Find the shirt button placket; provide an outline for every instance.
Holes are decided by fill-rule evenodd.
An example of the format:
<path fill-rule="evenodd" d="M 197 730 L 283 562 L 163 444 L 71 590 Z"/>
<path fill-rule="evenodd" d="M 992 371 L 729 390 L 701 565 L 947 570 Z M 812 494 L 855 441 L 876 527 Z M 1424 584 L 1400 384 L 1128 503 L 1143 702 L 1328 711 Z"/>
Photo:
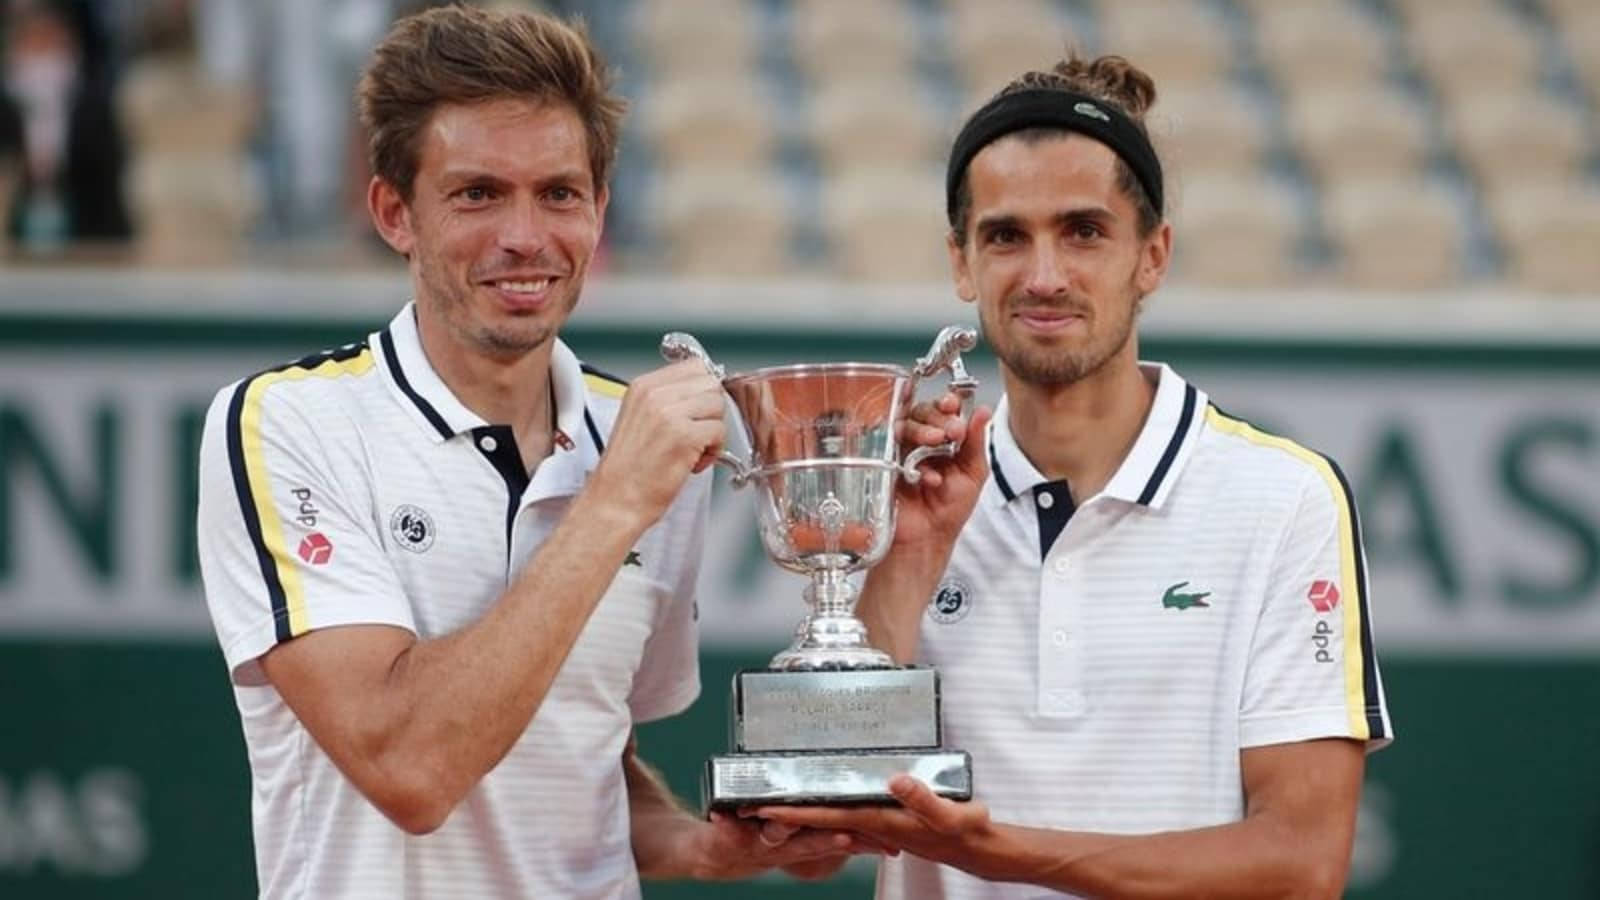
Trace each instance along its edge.
<path fill-rule="evenodd" d="M 1041 580 L 1039 603 L 1038 660 L 1038 695 L 1036 705 L 1038 714 L 1047 718 L 1067 718 L 1081 715 L 1085 708 L 1075 656 L 1073 620 L 1075 612 L 1072 595 L 1065 585 L 1073 565 L 1064 553 L 1047 562 L 1046 568 L 1050 576 Z"/>

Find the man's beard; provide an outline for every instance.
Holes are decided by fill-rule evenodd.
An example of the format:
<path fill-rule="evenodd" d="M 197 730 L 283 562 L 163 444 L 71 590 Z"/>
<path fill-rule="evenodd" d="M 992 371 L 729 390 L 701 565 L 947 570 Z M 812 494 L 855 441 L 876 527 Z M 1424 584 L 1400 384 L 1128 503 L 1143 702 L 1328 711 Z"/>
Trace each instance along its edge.
<path fill-rule="evenodd" d="M 470 315 L 471 307 L 470 293 L 484 278 L 470 272 L 465 286 L 451 284 L 442 265 L 429 265 L 425 258 L 422 265 L 422 281 L 439 309 L 448 328 L 458 338 L 485 355 L 497 359 L 515 359 L 544 345 L 554 337 L 555 327 L 550 322 L 537 319 L 524 326 L 497 327 L 487 323 L 474 323 Z M 564 286 L 572 291 L 570 296 L 555 299 L 566 307 L 564 312 L 569 314 L 576 305 L 577 293 L 575 282 L 564 278 Z"/>
<path fill-rule="evenodd" d="M 1098 372 L 1127 345 L 1144 298 L 1129 284 L 1126 314 L 1118 320 L 1102 322 L 1085 317 L 1091 328 L 1087 340 L 1081 345 L 1063 348 L 1030 346 L 1021 337 L 1013 343 L 1002 329 L 989 322 L 988 317 L 980 315 L 980 325 L 986 341 L 1009 372 L 1024 382 L 1044 387 L 1063 387 L 1072 385 Z M 1042 303 L 1027 301 L 1013 301 L 1000 310 L 999 314 L 1008 317 L 1017 310 L 1030 308 L 1083 307 L 1070 301 L 1062 303 Z M 1102 335 L 1092 329 L 1097 324 L 1107 325 L 1110 330 Z"/>

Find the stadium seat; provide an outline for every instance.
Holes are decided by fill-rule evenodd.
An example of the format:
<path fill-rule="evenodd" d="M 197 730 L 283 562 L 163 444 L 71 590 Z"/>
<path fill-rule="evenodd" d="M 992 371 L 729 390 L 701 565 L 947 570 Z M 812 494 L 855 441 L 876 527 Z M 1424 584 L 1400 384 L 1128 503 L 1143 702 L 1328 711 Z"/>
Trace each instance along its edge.
<path fill-rule="evenodd" d="M 789 268 L 790 214 L 781 186 L 766 170 L 738 171 L 705 167 L 666 171 L 660 177 L 651 194 L 651 218 L 665 263 L 672 273 L 686 277 L 709 278 L 737 278 L 781 274 Z"/>
<path fill-rule="evenodd" d="M 652 90 L 637 99 L 637 115 L 643 131 L 651 137 L 663 166 L 669 168 L 699 164 L 764 165 L 776 142 L 771 120 L 771 106 L 761 92 L 764 87 L 747 73 L 737 81 L 724 78 L 687 79 L 655 83 Z"/>
<path fill-rule="evenodd" d="M 1600 278 L 1600 189 L 1590 180 L 1541 178 L 1504 181 L 1486 192 L 1490 210 L 1507 253 L 1509 273 L 1521 284 L 1539 290 L 1593 294 Z"/>
<path fill-rule="evenodd" d="M 1498 6 L 1415 3 L 1407 11 L 1407 43 L 1419 68 L 1427 75 L 1434 89 L 1450 96 L 1490 89 L 1519 89 L 1533 86 L 1541 62 L 1536 36 L 1526 23 Z"/>
<path fill-rule="evenodd" d="M 1293 198 L 1285 186 L 1256 174 L 1221 173 L 1213 175 L 1194 172 L 1178 180 L 1171 216 L 1175 230 L 1174 279 L 1185 283 L 1231 287 L 1282 286 L 1296 273 L 1295 254 L 1302 229 Z"/>
<path fill-rule="evenodd" d="M 1145 119 L 1152 141 L 1168 167 L 1177 171 L 1233 172 L 1247 174 L 1258 169 L 1268 137 L 1262 112 L 1238 90 L 1220 83 L 1204 87 L 1158 90 L 1158 99 Z"/>
<path fill-rule="evenodd" d="M 1287 89 L 1298 93 L 1310 88 L 1326 89 L 1336 85 L 1359 89 L 1370 87 L 1381 78 L 1387 62 L 1387 54 L 1382 33 L 1376 23 L 1348 4 L 1334 3 L 1300 4 L 1275 2 L 1262 4 L 1256 8 L 1256 46 L 1276 80 Z"/>
<path fill-rule="evenodd" d="M 1328 88 L 1304 87 L 1285 93 L 1286 120 L 1294 147 L 1314 173 L 1325 183 L 1372 175 L 1403 175 L 1419 173 L 1429 149 L 1425 110 L 1379 83 L 1360 88 L 1336 83 Z"/>
<path fill-rule="evenodd" d="M 752 13 L 746 0 L 641 0 L 632 17 L 632 33 L 635 45 L 642 50 L 654 68 L 657 83 L 684 78 L 695 80 L 712 77 L 743 78 L 752 70 L 756 56 L 756 31 Z"/>
<path fill-rule="evenodd" d="M 231 154 L 242 152 L 258 122 L 258 107 L 248 89 L 209 79 L 191 59 L 155 57 L 141 60 L 130 67 L 119 89 L 118 102 L 121 118 L 128 130 L 131 145 L 141 150 L 159 151 L 167 149 Z"/>
<path fill-rule="evenodd" d="M 1444 188 L 1417 177 L 1393 176 L 1343 180 L 1326 187 L 1322 206 L 1328 231 L 1340 254 L 1339 275 L 1352 287 L 1398 290 L 1426 289 L 1451 285 L 1459 279 L 1463 249 L 1462 214 Z"/>
<path fill-rule="evenodd" d="M 910 80 L 889 79 L 856 84 L 836 84 L 813 93 L 811 103 L 812 135 L 825 173 L 867 167 L 915 166 L 937 162 L 946 148 L 945 134 L 922 95 L 924 87 Z"/>
<path fill-rule="evenodd" d="M 1105 0 L 1100 4 L 1101 38 L 1100 52 L 1124 55 L 1151 74 L 1158 86 L 1181 83 L 1195 87 L 1220 80 L 1234 66 L 1231 41 L 1220 20 L 1190 0 L 1171 0 L 1159 3 L 1148 0 Z"/>
<path fill-rule="evenodd" d="M 849 280 L 878 281 L 940 281 L 950 277 L 945 238 L 948 228 L 943 209 L 943 187 L 941 177 L 931 168 L 911 172 L 904 168 L 854 170 L 827 181 L 823 199 L 823 216 L 836 275 Z"/>
<path fill-rule="evenodd" d="M 1562 177 L 1578 168 L 1589 150 L 1588 139 L 1578 110 L 1531 89 L 1487 91 L 1456 96 L 1446 109 L 1446 122 L 1464 161 L 1484 179 L 1496 178 L 1497 170 L 1550 173 Z"/>
<path fill-rule="evenodd" d="M 152 57 L 131 65 L 117 100 L 133 151 L 126 182 L 131 212 L 137 223 L 137 253 L 141 262 L 153 265 L 209 265 L 234 261 L 244 252 L 244 239 L 263 208 L 264 190 L 248 158 L 247 145 L 256 126 L 257 106 L 244 88 L 207 80 L 195 62 L 183 57 Z"/>
<path fill-rule="evenodd" d="M 963 78 L 966 98 L 965 109 L 974 109 L 1021 73 L 1031 69 L 1048 69 L 1065 56 L 1070 47 L 1088 51 L 1077 38 L 1068 32 L 1054 11 L 1037 0 L 1008 0 L 989 4 L 951 2 L 945 20 L 949 46 Z"/>
<path fill-rule="evenodd" d="M 817 85 L 842 80 L 854 83 L 873 79 L 914 77 L 913 65 L 917 51 L 916 35 L 909 12 L 899 0 L 881 0 L 864 4 L 857 0 L 794 0 L 790 10 L 794 57 L 799 68 Z"/>
<path fill-rule="evenodd" d="M 263 189 L 244 155 L 168 150 L 141 152 L 133 161 L 128 176 L 128 194 L 138 226 L 137 251 L 141 263 L 160 266 L 212 265 L 239 261 L 245 250 L 244 239 L 263 207 Z"/>
<path fill-rule="evenodd" d="M 1580 78 L 1586 87 L 1591 101 L 1600 100 L 1600 5 L 1584 0 L 1589 5 L 1580 11 L 1576 9 L 1566 14 L 1561 21 L 1561 31 Z"/>

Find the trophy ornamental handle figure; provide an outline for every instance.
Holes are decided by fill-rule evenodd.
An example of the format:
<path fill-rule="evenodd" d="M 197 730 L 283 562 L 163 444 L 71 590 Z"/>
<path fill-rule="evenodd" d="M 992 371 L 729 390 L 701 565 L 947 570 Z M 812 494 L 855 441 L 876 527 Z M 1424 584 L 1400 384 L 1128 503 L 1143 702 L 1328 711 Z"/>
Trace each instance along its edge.
<path fill-rule="evenodd" d="M 731 469 L 733 486 L 756 483 L 759 527 L 765 550 L 782 568 L 811 577 L 803 595 L 810 609 L 795 630 L 794 642 L 763 670 L 742 672 L 735 678 L 735 753 L 712 758 L 708 766 L 707 803 L 714 808 L 749 802 L 888 802 L 887 779 L 900 772 L 913 774 L 947 797 L 970 798 L 970 760 L 964 752 L 941 750 L 937 673 L 926 667 L 896 667 L 888 654 L 869 645 L 865 624 L 853 614 L 858 592 L 848 575 L 879 563 L 893 543 L 896 481 L 919 482 L 922 461 L 958 452 L 956 440 L 902 454 L 901 433 L 913 412 L 918 381 L 948 371 L 948 390 L 961 398 L 963 417 L 969 416 L 977 382 L 966 371 L 960 355 L 977 344 L 974 329 L 948 325 L 913 367 L 853 362 L 785 365 L 728 375 L 693 336 L 677 331 L 663 336 L 660 352 L 669 360 L 699 359 L 725 387 L 752 449 L 749 461 L 723 450 L 717 461 Z"/>

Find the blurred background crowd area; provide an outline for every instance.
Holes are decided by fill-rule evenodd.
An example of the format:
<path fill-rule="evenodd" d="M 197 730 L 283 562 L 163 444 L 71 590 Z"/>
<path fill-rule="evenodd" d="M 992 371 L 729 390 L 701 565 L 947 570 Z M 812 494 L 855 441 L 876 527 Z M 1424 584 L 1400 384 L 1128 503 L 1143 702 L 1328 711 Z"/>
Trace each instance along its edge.
<path fill-rule="evenodd" d="M 854 281 L 935 281 L 945 278 L 942 172 L 949 141 L 964 116 L 1022 70 L 1048 67 L 1066 48 L 1125 55 L 1155 76 L 1160 97 L 1148 121 L 1173 183 L 1177 282 L 1221 288 L 1316 286 L 1407 291 L 1482 287 L 1592 295 L 1600 279 L 1600 2 L 1590 0 L 569 0 L 495 4 L 581 15 L 619 73 L 619 88 L 633 103 L 616 174 L 602 266 L 611 273 L 702 279 L 816 276 Z M 381 265 L 387 256 L 365 223 L 366 170 L 351 94 L 365 56 L 395 17 L 430 4 L 397 0 L 0 0 L 4 10 L 0 102 L 0 207 L 5 210 L 4 265 L 228 266 L 253 263 L 341 267 Z"/>

